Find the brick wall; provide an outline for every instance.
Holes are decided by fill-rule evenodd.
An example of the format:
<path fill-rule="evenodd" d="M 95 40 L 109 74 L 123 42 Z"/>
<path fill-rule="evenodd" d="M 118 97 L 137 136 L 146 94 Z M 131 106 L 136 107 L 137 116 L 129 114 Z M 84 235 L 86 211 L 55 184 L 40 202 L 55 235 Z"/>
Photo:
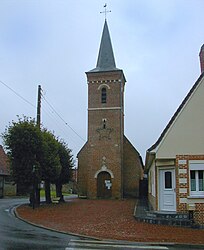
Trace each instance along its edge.
<path fill-rule="evenodd" d="M 183 212 L 185 213 L 189 211 L 188 209 L 188 205 L 191 204 L 195 205 L 195 210 L 193 213 L 195 222 L 204 225 L 204 198 L 199 197 L 197 198 L 190 196 L 190 188 L 189 167 L 189 161 L 196 160 L 204 160 L 204 155 L 179 155 L 177 156 L 176 157 L 176 173 L 177 179 L 176 177 L 177 194 L 176 192 L 177 198 L 177 211 L 179 212 Z"/>
<path fill-rule="evenodd" d="M 199 223 L 203 225 L 204 225 L 204 204 L 202 203 L 196 203 L 196 208 L 194 214 L 194 220 Z"/>
<path fill-rule="evenodd" d="M 142 177 L 143 173 L 143 168 L 142 163 L 140 159 L 140 155 L 139 154 L 126 137 L 124 137 L 124 149 L 123 168 L 123 184 L 124 196 L 140 197 L 139 196 L 139 183 Z"/>
<path fill-rule="evenodd" d="M 88 140 L 85 147 L 82 148 L 78 155 L 78 179 L 79 195 L 83 195 L 89 198 L 97 198 L 97 177 L 100 172 L 107 172 L 111 174 L 112 190 L 112 198 L 122 198 L 124 189 L 128 193 L 137 196 L 138 194 L 139 177 L 141 169 L 139 163 L 137 151 L 127 143 L 125 145 L 125 155 L 124 152 L 124 106 L 124 92 L 125 78 L 121 69 L 116 71 L 108 72 L 87 72 L 88 90 Z M 106 103 L 101 102 L 101 89 L 106 87 L 107 99 Z M 126 186 L 123 189 L 124 181 Z"/>
<path fill-rule="evenodd" d="M 81 196 L 87 196 L 87 185 L 88 171 L 87 173 L 88 167 L 88 163 L 87 159 L 89 159 L 89 150 L 87 142 L 82 148 L 78 154 L 77 156 L 78 158 L 78 174 L 77 178 L 78 190 L 78 195 Z"/>
<path fill-rule="evenodd" d="M 97 198 L 97 175 L 101 172 L 111 172 L 113 176 L 111 180 L 112 184 L 112 198 L 122 198 L 122 178 L 121 173 L 123 157 L 123 96 L 125 80 L 124 81 L 123 71 L 119 70 L 118 71 L 108 72 L 87 73 L 88 85 L 88 139 L 87 146 L 81 150 L 78 156 L 78 163 L 79 167 L 78 182 L 80 192 L 86 194 L 88 198 Z M 107 93 L 107 103 L 101 103 L 101 89 L 105 86 Z M 103 120 L 106 119 L 106 124 L 103 128 Z"/>
<path fill-rule="evenodd" d="M 96 174 L 103 170 L 108 172 L 109 171 L 113 172 L 112 185 L 112 194 L 113 198 L 121 198 L 122 193 L 121 192 L 121 172 L 122 164 L 121 153 L 121 149 L 120 144 L 115 144 L 111 136 L 111 139 L 103 138 L 99 139 L 99 134 L 98 136 L 98 143 L 96 140 L 94 144 L 91 144 L 88 155 L 86 161 L 88 161 L 88 170 L 87 168 L 88 176 L 88 180 L 87 184 L 88 188 L 88 197 L 91 198 L 97 198 L 97 178 Z M 93 141 L 90 142 L 93 143 Z"/>

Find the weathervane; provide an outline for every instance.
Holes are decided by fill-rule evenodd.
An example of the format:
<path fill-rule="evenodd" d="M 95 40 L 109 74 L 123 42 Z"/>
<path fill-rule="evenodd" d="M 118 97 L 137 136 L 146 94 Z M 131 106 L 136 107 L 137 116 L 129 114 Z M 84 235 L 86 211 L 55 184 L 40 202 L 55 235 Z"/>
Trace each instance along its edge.
<path fill-rule="evenodd" d="M 107 8 L 107 6 L 106 2 L 104 6 L 102 6 L 106 9 L 103 11 L 99 13 L 104 13 L 105 15 L 105 21 L 106 19 L 107 13 L 111 12 L 111 10 L 107 10 L 106 6 Z"/>

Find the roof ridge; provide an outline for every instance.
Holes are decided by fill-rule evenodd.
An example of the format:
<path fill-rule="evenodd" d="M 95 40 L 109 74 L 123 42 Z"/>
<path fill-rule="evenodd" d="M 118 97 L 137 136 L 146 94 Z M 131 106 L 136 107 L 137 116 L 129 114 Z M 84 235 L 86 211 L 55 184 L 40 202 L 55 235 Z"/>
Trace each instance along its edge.
<path fill-rule="evenodd" d="M 148 149 L 146 150 L 149 151 L 149 152 L 156 148 L 160 143 L 164 137 L 168 130 L 171 126 L 175 120 L 178 115 L 181 111 L 184 106 L 190 98 L 196 88 L 199 84 L 204 75 L 204 72 L 203 72 L 196 81 L 187 94 L 179 106 L 174 114 L 169 121 L 167 125 L 164 129 L 159 137 L 155 143 Z"/>

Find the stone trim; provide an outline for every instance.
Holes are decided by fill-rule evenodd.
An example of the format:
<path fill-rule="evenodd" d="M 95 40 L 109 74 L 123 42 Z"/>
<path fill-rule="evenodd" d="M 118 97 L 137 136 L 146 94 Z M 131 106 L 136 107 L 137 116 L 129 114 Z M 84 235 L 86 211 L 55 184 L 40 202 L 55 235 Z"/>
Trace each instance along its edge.
<path fill-rule="evenodd" d="M 98 90 L 99 90 L 104 87 L 108 88 L 109 90 L 110 88 L 110 86 L 108 84 L 104 83 L 103 83 L 99 85 Z"/>
<path fill-rule="evenodd" d="M 120 84 L 121 80 L 122 79 L 117 79 L 113 80 L 101 80 L 97 81 L 99 80 L 91 81 L 87 81 L 88 85 L 90 83 L 98 83 L 102 84 L 106 83 L 104 84 L 111 83 L 118 83 L 119 82 Z"/>
<path fill-rule="evenodd" d="M 95 173 L 94 178 L 97 179 L 99 173 L 104 172 L 108 172 L 113 180 L 114 177 L 113 172 L 106 167 L 107 166 L 102 166 L 101 169 L 100 169 Z"/>
<path fill-rule="evenodd" d="M 184 194 L 185 193 L 186 195 L 187 191 L 187 188 L 179 188 L 179 192 L 180 194 Z"/>
<path fill-rule="evenodd" d="M 178 160 L 178 164 L 180 165 L 184 165 L 187 164 L 187 160 Z"/>
<path fill-rule="evenodd" d="M 99 108 L 88 108 L 88 111 L 99 110 L 119 110 L 123 109 L 120 107 L 101 107 Z"/>
<path fill-rule="evenodd" d="M 182 184 L 186 184 L 187 182 L 187 178 L 179 178 L 179 183 Z"/>
<path fill-rule="evenodd" d="M 187 174 L 187 169 L 185 169 L 179 168 L 179 174 Z"/>

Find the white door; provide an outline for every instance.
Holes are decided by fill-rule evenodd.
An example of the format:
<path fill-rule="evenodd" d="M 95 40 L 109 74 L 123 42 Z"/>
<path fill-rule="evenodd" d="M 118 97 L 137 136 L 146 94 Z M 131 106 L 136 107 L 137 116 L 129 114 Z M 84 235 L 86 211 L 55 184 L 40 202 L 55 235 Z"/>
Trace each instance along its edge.
<path fill-rule="evenodd" d="M 175 169 L 167 169 L 165 170 L 160 170 L 159 173 L 159 209 L 162 211 L 176 211 L 176 205 L 175 178 Z"/>

